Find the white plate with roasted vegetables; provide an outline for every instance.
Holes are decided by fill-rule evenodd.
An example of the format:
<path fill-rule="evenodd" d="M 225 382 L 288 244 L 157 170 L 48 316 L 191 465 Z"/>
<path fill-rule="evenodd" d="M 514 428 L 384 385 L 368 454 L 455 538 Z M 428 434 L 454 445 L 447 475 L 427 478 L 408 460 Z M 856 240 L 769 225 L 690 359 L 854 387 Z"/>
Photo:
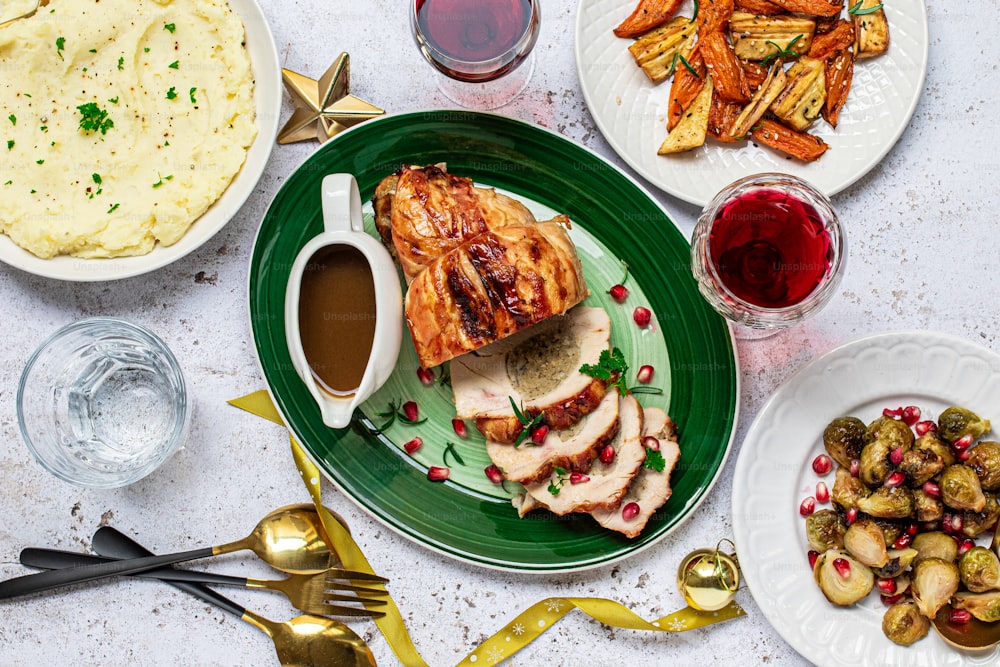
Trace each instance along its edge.
<path fill-rule="evenodd" d="M 775 171 L 793 173 L 811 182 L 827 195 L 836 194 L 862 177 L 887 154 L 907 126 L 921 94 L 928 64 L 928 27 L 926 9 L 921 0 L 770 0 L 579 0 L 576 24 L 576 62 L 583 95 L 600 131 L 622 159 L 657 187 L 692 204 L 705 205 L 721 188 L 748 174 Z M 825 12 L 828 16 L 808 15 L 803 11 Z M 643 20 L 651 16 L 666 20 Z"/>
<path fill-rule="evenodd" d="M 815 359 L 779 388 L 763 407 L 744 440 L 736 467 L 733 490 L 733 529 L 741 568 L 756 603 L 781 636 L 808 660 L 819 665 L 928 665 L 996 664 L 1000 653 L 997 649 L 973 655 L 950 648 L 928 624 L 915 617 L 917 633 L 903 632 L 899 619 L 907 610 L 928 620 L 945 601 L 966 597 L 976 584 L 966 576 L 961 554 L 976 545 L 988 545 L 1000 507 L 995 498 L 1000 472 L 986 462 L 999 437 L 987 422 L 1000 419 L 1000 355 L 963 339 L 941 333 L 916 331 L 882 333 L 850 342 Z M 853 427 L 860 442 L 847 446 L 843 435 Z M 821 527 L 818 516 L 832 518 L 829 529 Z"/>

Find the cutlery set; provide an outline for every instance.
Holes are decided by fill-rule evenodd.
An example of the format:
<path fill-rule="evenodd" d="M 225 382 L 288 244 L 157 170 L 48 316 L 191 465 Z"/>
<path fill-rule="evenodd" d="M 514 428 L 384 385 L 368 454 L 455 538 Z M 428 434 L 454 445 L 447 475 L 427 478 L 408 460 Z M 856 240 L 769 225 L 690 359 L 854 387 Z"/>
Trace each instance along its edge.
<path fill-rule="evenodd" d="M 30 547 L 21 550 L 20 563 L 45 571 L 0 581 L 0 600 L 32 594 L 72 584 L 126 574 L 163 581 L 220 608 L 257 627 L 271 638 L 281 665 L 363 666 L 376 664 L 365 640 L 331 616 L 376 618 L 385 615 L 378 608 L 386 605 L 385 577 L 338 568 L 339 560 L 323 539 L 322 523 L 313 505 L 293 505 L 277 509 L 262 519 L 248 537 L 228 544 L 158 556 L 111 526 L 101 526 L 92 537 L 93 554 Z M 173 568 L 174 564 L 241 550 L 253 550 L 262 561 L 289 575 L 280 579 L 255 579 Z M 283 594 L 303 615 L 279 623 L 260 616 L 209 588 L 207 584 L 274 590 Z"/>

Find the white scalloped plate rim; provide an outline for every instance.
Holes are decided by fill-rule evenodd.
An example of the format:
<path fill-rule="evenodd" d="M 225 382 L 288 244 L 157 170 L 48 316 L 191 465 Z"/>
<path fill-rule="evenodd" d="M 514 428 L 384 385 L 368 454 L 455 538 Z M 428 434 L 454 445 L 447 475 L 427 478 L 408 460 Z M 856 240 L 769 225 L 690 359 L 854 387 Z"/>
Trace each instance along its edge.
<path fill-rule="evenodd" d="M 1000 404 L 1000 355 L 965 339 L 945 333 L 922 331 L 899 331 L 876 334 L 849 342 L 816 358 L 787 380 L 763 406 L 743 441 L 736 464 L 732 496 L 733 528 L 741 569 L 754 600 L 777 632 L 801 655 L 817 665 L 908 665 L 932 667 L 996 664 L 1000 659 L 1000 648 L 982 654 L 960 653 L 947 646 L 934 632 L 909 648 L 894 644 L 881 633 L 881 620 L 885 607 L 874 592 L 854 607 L 840 608 L 828 603 L 814 582 L 805 556 L 808 550 L 803 520 L 796 509 L 804 496 L 811 495 L 817 478 L 811 469 L 811 460 L 822 451 L 822 430 L 836 416 L 855 414 L 866 421 L 879 415 L 882 408 L 912 404 L 920 406 L 931 419 L 950 404 L 964 405 L 988 417 Z"/>
<path fill-rule="evenodd" d="M 655 86 L 636 65 L 627 50 L 630 40 L 615 37 L 611 30 L 631 12 L 636 0 L 579 0 L 575 28 L 575 58 L 582 94 L 598 128 L 613 150 L 643 178 L 669 194 L 702 207 L 721 189 L 737 179 L 750 174 L 775 171 L 794 174 L 808 180 L 830 197 L 858 181 L 882 160 L 906 129 L 918 103 L 927 73 L 929 46 L 927 11 L 923 0 L 887 0 L 885 10 L 890 26 L 890 49 L 883 55 L 857 62 L 851 91 L 836 130 L 819 121 L 809 130 L 829 143 L 831 150 L 811 164 L 783 158 L 769 149 L 751 145 L 733 147 L 711 140 L 698 149 L 672 156 L 659 156 L 656 152 L 666 135 L 665 121 L 670 81 Z M 677 15 L 692 16 L 693 0 L 685 0 Z"/>

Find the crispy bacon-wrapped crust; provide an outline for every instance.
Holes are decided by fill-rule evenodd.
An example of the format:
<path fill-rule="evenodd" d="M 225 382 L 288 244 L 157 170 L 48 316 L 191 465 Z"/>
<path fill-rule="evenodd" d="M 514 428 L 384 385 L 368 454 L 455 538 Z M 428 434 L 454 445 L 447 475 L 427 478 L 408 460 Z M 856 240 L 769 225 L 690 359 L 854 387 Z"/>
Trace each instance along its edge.
<path fill-rule="evenodd" d="M 565 228 L 565 218 L 539 223 L 510 225 L 482 233 L 439 257 L 419 272 L 411 282 L 405 298 L 405 314 L 421 366 L 428 368 L 512 334 L 556 314 L 561 314 L 584 299 L 588 293 L 580 260 Z"/>
<path fill-rule="evenodd" d="M 534 217 L 524 205 L 491 189 L 475 187 L 471 179 L 447 173 L 438 166 L 414 167 L 403 166 L 399 171 L 391 198 L 391 235 L 396 255 L 408 282 L 423 268 L 452 249 L 485 232 L 514 224 L 534 223 Z"/>

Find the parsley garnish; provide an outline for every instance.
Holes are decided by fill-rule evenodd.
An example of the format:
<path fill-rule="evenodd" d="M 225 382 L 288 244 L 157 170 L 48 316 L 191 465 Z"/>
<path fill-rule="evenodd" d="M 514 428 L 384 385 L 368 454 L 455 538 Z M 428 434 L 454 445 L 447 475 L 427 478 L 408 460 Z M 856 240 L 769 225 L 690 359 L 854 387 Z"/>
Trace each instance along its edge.
<path fill-rule="evenodd" d="M 875 6 L 866 9 L 862 7 L 864 3 L 864 0 L 859 0 L 855 5 L 848 9 L 848 13 L 854 15 L 865 15 L 874 13 L 883 8 L 883 4 L 881 3 Z"/>
<path fill-rule="evenodd" d="M 646 458 L 643 464 L 644 468 L 658 472 L 663 472 L 665 465 L 664 457 L 660 451 L 646 448 Z"/>
<path fill-rule="evenodd" d="M 88 50 L 90 51 L 88 52 L 93 53 L 97 53 L 97 49 L 95 48 L 93 48 Z"/>
<path fill-rule="evenodd" d="M 61 60 L 63 57 L 62 52 L 65 46 L 65 37 L 60 36 L 56 39 L 55 44 L 57 49 L 57 53 Z"/>
<path fill-rule="evenodd" d="M 40 160 L 36 160 L 36 164 L 42 165 L 46 161 L 43 159 L 38 159 Z"/>
<path fill-rule="evenodd" d="M 144 52 L 146 53 L 150 52 L 150 48 L 148 47 L 144 47 Z"/>
<path fill-rule="evenodd" d="M 508 396 L 510 403 L 516 417 L 522 425 L 522 429 L 512 445 L 516 448 L 521 445 L 531 434 L 535 427 L 539 425 L 544 415 L 544 410 L 534 417 L 524 414 L 523 410 L 518 407 L 513 398 Z"/>
<path fill-rule="evenodd" d="M 10 185 L 14 182 L 11 180 L 9 180 L 4 183 L 5 187 L 6 185 Z"/>
<path fill-rule="evenodd" d="M 118 209 L 120 204 L 119 203 L 115 203 L 108 209 L 107 213 L 109 214 L 113 212 L 117 209 Z"/>
<path fill-rule="evenodd" d="M 115 98 L 110 98 L 109 97 L 108 102 L 114 104 L 118 104 L 119 100 L 119 97 L 117 96 L 113 97 Z"/>
<path fill-rule="evenodd" d="M 460 465 L 465 465 L 464 461 L 455 449 L 455 443 L 448 441 L 445 448 L 442 459 L 444 466 L 448 467 L 448 457 L 449 453 L 453 456 L 456 462 Z"/>
<path fill-rule="evenodd" d="M 102 135 L 106 133 L 108 129 L 114 127 L 114 123 L 108 116 L 107 111 L 100 108 L 95 103 L 91 102 L 76 107 L 81 114 L 81 118 L 79 128 L 85 131 L 99 131 Z"/>
<path fill-rule="evenodd" d="M 43 132 L 46 132 L 48 128 L 47 127 L 46 125 L 43 125 L 39 127 L 39 130 Z"/>
<path fill-rule="evenodd" d="M 93 199 L 95 195 L 98 195 L 102 193 L 102 189 L 100 186 L 102 183 L 102 177 L 97 173 L 93 173 L 92 178 L 93 182 L 98 185 L 97 191 L 89 193 L 89 199 Z"/>
<path fill-rule="evenodd" d="M 173 87 L 170 87 L 166 94 L 166 98 L 170 100 L 174 99 L 178 96 L 176 92 L 175 87 L 171 86 Z"/>
<path fill-rule="evenodd" d="M 8 118 L 11 123 L 11 124 L 16 126 L 17 119 L 15 115 L 11 113 L 8 117 Z"/>
<path fill-rule="evenodd" d="M 547 490 L 554 496 L 559 494 L 563 485 L 564 485 L 568 478 L 567 474 L 568 472 L 565 468 L 555 467 L 554 469 L 557 479 L 548 485 Z"/>
<path fill-rule="evenodd" d="M 197 89 L 196 87 L 192 87 L 189 91 L 189 96 L 190 100 L 193 104 L 198 102 L 197 101 L 195 97 L 195 93 Z"/>
<path fill-rule="evenodd" d="M 171 33 L 174 33 L 176 27 L 174 23 L 167 23 L 169 24 L 164 24 L 164 29 Z"/>
<path fill-rule="evenodd" d="M 168 65 L 168 68 L 177 69 L 179 69 L 179 61 L 174 61 Z"/>
<path fill-rule="evenodd" d="M 166 176 L 160 176 L 158 181 L 151 186 L 154 188 L 158 188 L 164 185 L 164 181 L 172 180 L 173 176 L 171 174 Z"/>
<path fill-rule="evenodd" d="M 7 140 L 7 146 L 8 150 L 10 150 L 14 147 L 15 143 L 15 141 L 13 140 Z"/>
<path fill-rule="evenodd" d="M 124 69 L 124 57 L 119 57 L 117 64 L 117 69 L 120 71 Z"/>
<path fill-rule="evenodd" d="M 620 349 L 616 347 L 612 350 L 602 350 L 597 365 L 583 364 L 578 371 L 599 380 L 607 381 L 609 387 L 616 387 L 621 395 L 627 395 L 628 389 L 625 384 L 625 379 L 628 368 L 624 355 Z"/>
<path fill-rule="evenodd" d="M 794 45 L 804 36 L 799 34 L 790 41 L 787 46 L 783 48 L 778 44 L 770 40 L 765 43 L 772 45 L 777 51 L 769 55 L 761 61 L 761 65 L 765 66 L 769 64 L 772 59 L 779 58 L 783 59 L 787 57 L 799 57 L 801 54 L 793 50 Z"/>

